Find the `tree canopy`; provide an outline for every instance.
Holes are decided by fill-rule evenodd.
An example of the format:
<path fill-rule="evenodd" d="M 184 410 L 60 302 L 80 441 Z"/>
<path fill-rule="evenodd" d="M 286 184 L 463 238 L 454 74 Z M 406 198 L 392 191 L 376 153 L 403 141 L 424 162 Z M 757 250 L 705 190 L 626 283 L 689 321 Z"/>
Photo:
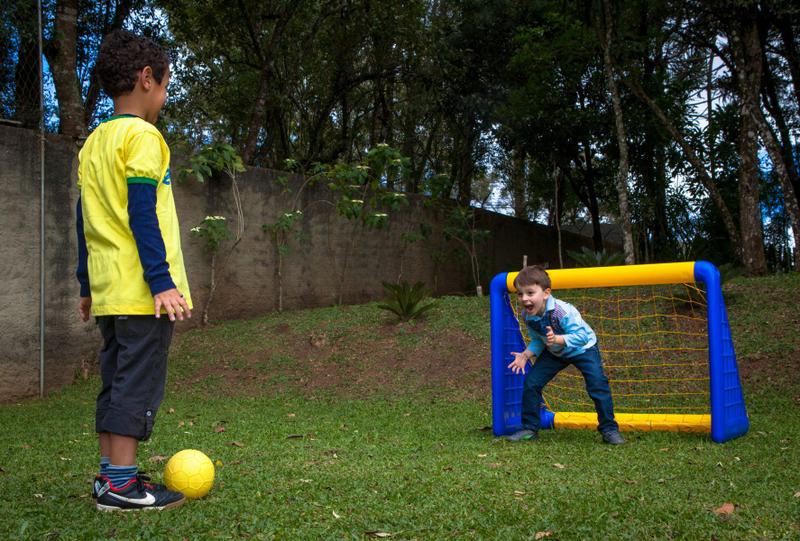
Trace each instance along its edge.
<path fill-rule="evenodd" d="M 307 168 L 316 163 L 358 162 L 380 143 L 399 149 L 408 164 L 401 178 L 385 179 L 387 189 L 444 197 L 560 227 L 590 230 L 596 251 L 604 249 L 603 224 L 617 224 L 629 263 L 703 258 L 742 266 L 750 274 L 800 268 L 798 251 L 791 248 L 800 237 L 799 180 L 796 147 L 800 116 L 800 9 L 791 1 L 559 0 L 294 0 L 213 2 L 192 0 L 48 0 L 43 3 L 45 54 L 54 92 L 44 107 L 52 112 L 51 129 L 81 138 L 107 113 L 111 103 L 101 96 L 93 74 L 94 57 L 104 34 L 122 26 L 157 39 L 171 52 L 173 72 L 169 101 L 160 125 L 172 144 L 194 150 L 209 142 L 232 144 L 248 165 L 282 169 L 288 160 Z M 29 125 L 37 124 L 36 101 L 30 98 L 32 34 L 36 2 L 19 0 L 2 8 L 2 116 Z"/>

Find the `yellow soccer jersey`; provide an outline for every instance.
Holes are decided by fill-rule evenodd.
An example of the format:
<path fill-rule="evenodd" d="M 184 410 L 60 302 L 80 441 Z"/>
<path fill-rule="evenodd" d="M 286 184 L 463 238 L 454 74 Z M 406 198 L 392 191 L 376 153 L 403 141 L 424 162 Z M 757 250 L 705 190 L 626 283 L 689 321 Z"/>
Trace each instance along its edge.
<path fill-rule="evenodd" d="M 156 186 L 156 212 L 172 280 L 191 308 L 192 304 L 181 249 L 179 223 L 175 207 L 169 169 L 170 151 L 160 132 L 151 124 L 134 115 L 116 115 L 102 122 L 89 136 L 79 154 L 78 185 L 80 191 L 86 243 L 88 251 L 88 271 L 92 300 L 92 312 L 93 316 L 112 315 L 154 315 L 154 301 L 145 278 L 136 243 L 129 225 L 128 204 L 128 183 L 148 183 Z"/>

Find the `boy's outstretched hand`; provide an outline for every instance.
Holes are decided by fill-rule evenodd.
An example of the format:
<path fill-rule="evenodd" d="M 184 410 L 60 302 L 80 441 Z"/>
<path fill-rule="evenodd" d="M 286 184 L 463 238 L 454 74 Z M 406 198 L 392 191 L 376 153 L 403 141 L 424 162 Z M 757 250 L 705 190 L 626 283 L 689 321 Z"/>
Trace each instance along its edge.
<path fill-rule="evenodd" d="M 91 297 L 80 297 L 78 308 L 79 316 L 83 322 L 87 322 L 90 318 L 92 301 Z"/>
<path fill-rule="evenodd" d="M 528 361 L 528 357 L 522 352 L 510 352 L 515 357 L 514 361 L 510 363 L 507 367 L 511 369 L 514 374 L 519 374 L 520 372 L 525 375 L 525 369 L 527 365 Z"/>
<path fill-rule="evenodd" d="M 184 320 L 184 314 L 187 318 L 191 318 L 191 311 L 184 297 L 175 287 L 171 289 L 166 290 L 154 295 L 155 309 L 155 317 L 160 318 L 162 307 L 166 310 L 170 321 L 180 320 Z"/>

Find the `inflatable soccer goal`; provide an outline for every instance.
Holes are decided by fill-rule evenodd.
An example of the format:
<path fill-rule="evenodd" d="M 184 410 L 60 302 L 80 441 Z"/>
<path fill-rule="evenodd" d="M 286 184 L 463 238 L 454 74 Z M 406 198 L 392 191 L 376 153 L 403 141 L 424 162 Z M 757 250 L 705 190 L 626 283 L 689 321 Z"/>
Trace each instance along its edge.
<path fill-rule="evenodd" d="M 709 432 L 714 442 L 723 442 L 746 434 L 749 424 L 717 268 L 711 262 L 693 262 L 549 270 L 554 296 L 574 305 L 595 331 L 613 395 L 616 420 L 622 430 L 658 430 Z M 513 373 L 507 366 L 513 359 L 511 352 L 523 350 L 529 340 L 514 286 L 515 272 L 497 274 L 491 284 L 491 335 L 493 431 L 498 437 L 521 429 L 521 406 L 524 375 Z M 597 417 L 580 373 L 573 366 L 561 371 L 543 390 L 542 428 L 597 428 Z"/>

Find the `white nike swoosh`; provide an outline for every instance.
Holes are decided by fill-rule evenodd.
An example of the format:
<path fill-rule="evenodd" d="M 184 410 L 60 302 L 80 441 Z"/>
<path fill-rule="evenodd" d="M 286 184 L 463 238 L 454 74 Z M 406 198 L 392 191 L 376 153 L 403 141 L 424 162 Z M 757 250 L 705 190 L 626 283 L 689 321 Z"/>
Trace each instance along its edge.
<path fill-rule="evenodd" d="M 153 495 L 148 492 L 146 497 L 142 498 L 129 498 L 116 494 L 112 492 L 107 493 L 113 497 L 121 501 L 138 505 L 151 505 L 155 503 L 156 499 Z"/>

